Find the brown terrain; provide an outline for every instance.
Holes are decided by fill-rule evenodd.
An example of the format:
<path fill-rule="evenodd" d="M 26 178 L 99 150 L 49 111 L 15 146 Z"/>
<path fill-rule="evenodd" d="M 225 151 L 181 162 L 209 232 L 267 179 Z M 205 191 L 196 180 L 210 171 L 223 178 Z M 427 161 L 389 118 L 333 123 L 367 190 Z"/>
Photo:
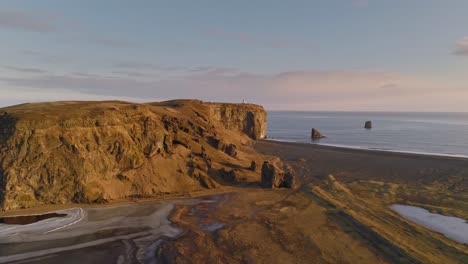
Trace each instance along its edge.
<path fill-rule="evenodd" d="M 247 148 L 253 140 L 264 137 L 266 130 L 266 113 L 262 107 L 254 105 L 218 104 L 187 100 L 179 100 L 160 103 L 140 104 L 121 102 L 67 102 L 28 104 L 0 109 L 0 204 L 4 210 L 33 207 L 46 204 L 89 203 L 102 203 L 116 199 L 149 197 L 170 195 L 183 195 L 191 192 L 215 188 L 226 182 L 243 182 L 256 181 L 259 175 L 249 169 L 253 160 L 260 165 L 264 160 L 261 156 L 255 155 Z"/>
<path fill-rule="evenodd" d="M 236 192 L 211 208 L 205 205 L 179 206 L 172 216 L 171 220 L 185 228 L 186 234 L 179 239 L 169 240 L 160 248 L 160 260 L 167 263 L 204 263 L 207 259 L 211 262 L 232 263 L 468 263 L 468 245 L 455 242 L 440 234 L 404 219 L 388 207 L 393 204 L 417 205 L 438 213 L 468 219 L 468 160 L 464 159 L 346 149 L 306 144 L 262 141 L 255 144 L 255 149 L 264 154 L 274 154 L 293 166 L 301 186 L 295 190 L 244 190 Z M 208 223 L 225 223 L 217 232 L 207 232 L 203 228 Z"/>
<path fill-rule="evenodd" d="M 168 219 L 183 232 L 177 236 L 163 238 L 152 254 L 160 263 L 468 263 L 468 245 L 459 243 L 404 218 L 389 208 L 393 203 L 419 206 L 436 213 L 468 219 L 468 160 L 464 159 L 336 148 L 307 144 L 274 142 L 262 140 L 266 133 L 266 112 L 257 105 L 206 103 L 198 101 L 180 100 L 160 103 L 136 104 L 121 102 L 66 102 L 23 105 L 0 109 L 0 172 L 3 215 L 70 207 L 74 205 L 99 207 L 120 203 L 140 204 L 143 200 L 151 204 L 153 200 L 200 197 L 208 202 L 176 203 Z M 115 255 L 118 248 L 129 242 L 123 239 L 122 243 L 85 250 L 88 258 L 102 256 L 104 252 Z M 41 263 L 60 263 L 64 260 L 71 261 L 70 255 L 57 255 Z M 9 243 L 4 252 L 0 249 L 0 257 L 11 255 L 8 251 L 20 247 Z"/>

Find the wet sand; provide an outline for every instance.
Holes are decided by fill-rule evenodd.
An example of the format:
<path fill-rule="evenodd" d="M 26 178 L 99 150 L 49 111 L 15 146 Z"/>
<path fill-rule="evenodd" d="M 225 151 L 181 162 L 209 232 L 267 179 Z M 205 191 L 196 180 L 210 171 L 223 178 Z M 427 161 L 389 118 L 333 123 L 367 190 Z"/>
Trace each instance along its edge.
<path fill-rule="evenodd" d="M 100 208 L 77 208 L 58 211 L 68 216 L 47 219 L 28 225 L 0 225 L 0 263 L 16 262 L 53 263 L 83 263 L 84 259 L 88 263 L 111 263 L 146 262 L 154 258 L 155 249 L 159 240 L 163 237 L 176 237 L 181 231 L 173 226 L 167 219 L 173 208 L 175 203 L 183 203 L 188 204 L 196 202 L 192 200 L 170 202 L 158 202 L 128 205 L 123 205 Z"/>
<path fill-rule="evenodd" d="M 302 161 L 307 163 L 299 166 L 307 171 L 297 171 L 302 176 L 306 176 L 309 180 L 326 175 L 331 174 L 335 176 L 346 175 L 346 177 L 361 178 L 373 178 L 390 179 L 395 181 L 404 180 L 408 181 L 418 179 L 426 182 L 430 182 L 441 177 L 448 177 L 448 173 L 460 175 L 463 178 L 462 187 L 466 187 L 468 182 L 468 158 L 442 156 L 392 152 L 373 150 L 356 149 L 337 147 L 319 145 L 315 144 L 268 141 L 258 141 L 255 146 L 257 150 L 270 155 L 274 153 L 281 158 L 297 165 Z"/>

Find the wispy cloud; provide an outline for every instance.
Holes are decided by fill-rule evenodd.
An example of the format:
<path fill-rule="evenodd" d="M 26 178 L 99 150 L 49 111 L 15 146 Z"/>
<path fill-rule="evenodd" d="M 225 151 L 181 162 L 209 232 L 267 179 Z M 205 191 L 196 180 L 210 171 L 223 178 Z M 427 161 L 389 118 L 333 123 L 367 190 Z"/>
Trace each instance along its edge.
<path fill-rule="evenodd" d="M 208 68 L 199 67 L 200 72 L 192 72 L 182 76 L 149 78 L 132 74 L 126 76 L 124 71 L 119 76 L 87 75 L 68 74 L 64 75 L 53 75 L 45 74 L 21 78 L 17 77 L 5 77 L 0 79 L 7 87 L 24 88 L 39 90 L 53 90 L 67 91 L 71 94 L 87 94 L 101 96 L 107 96 L 149 98 L 170 99 L 182 97 L 187 98 L 197 98 L 210 101 L 223 101 L 240 102 L 243 98 L 250 102 L 260 103 L 271 109 L 293 109 L 338 110 L 425 110 L 438 109 L 448 111 L 460 110 L 468 104 L 468 90 L 444 83 L 444 89 L 432 82 L 402 74 L 385 72 L 352 70 L 300 71 L 283 72 L 276 74 L 259 74 L 240 72 L 233 73 L 229 72 L 212 71 Z M 455 103 L 448 106 L 443 103 L 451 97 Z"/>
<path fill-rule="evenodd" d="M 75 42 L 78 41 L 86 41 L 87 43 L 105 46 L 108 47 L 135 47 L 139 45 L 137 43 L 126 39 L 122 39 L 111 37 L 104 33 L 99 35 L 82 30 L 81 25 L 72 21 L 65 20 L 61 21 L 57 21 L 57 16 L 52 14 L 46 14 L 42 12 L 36 12 L 20 10 L 14 10 L 0 9 L 0 28 L 12 30 L 16 30 L 28 32 L 49 33 L 59 33 L 62 39 Z M 52 56 L 47 58 L 48 59 L 53 60 Z"/>
<path fill-rule="evenodd" d="M 71 75 L 82 77 L 91 78 L 95 78 L 100 76 L 100 75 L 84 72 L 72 72 Z"/>
<path fill-rule="evenodd" d="M 128 75 L 127 73 L 134 73 L 130 75 L 136 76 L 138 73 L 142 76 L 148 75 L 148 73 L 152 73 L 153 76 L 157 73 L 174 73 L 190 75 L 197 74 L 210 74 L 214 75 L 227 74 L 231 74 L 238 73 L 240 70 L 230 67 L 203 66 L 196 66 L 192 67 L 188 66 L 168 65 L 161 65 L 149 63 L 141 62 L 123 62 L 112 65 L 118 69 L 122 69 L 125 71 L 119 70 L 113 72 Z"/>
<path fill-rule="evenodd" d="M 148 70 L 165 71 L 169 72 L 182 70 L 186 68 L 185 67 L 179 66 L 159 65 L 150 63 L 142 62 L 121 62 L 113 65 L 113 67 L 120 68 L 138 70 Z"/>
<path fill-rule="evenodd" d="M 50 32 L 54 31 L 56 29 L 53 23 L 53 19 L 49 16 L 42 15 L 16 10 L 10 10 L 0 9 L 0 28 L 4 28 L 9 29 L 26 31 L 43 33 Z"/>
<path fill-rule="evenodd" d="M 41 69 L 35 68 L 27 68 L 11 66 L 6 66 L 3 68 L 10 70 L 25 73 L 46 73 L 46 71 Z"/>
<path fill-rule="evenodd" d="M 113 74 L 126 76 L 131 77 L 155 77 L 156 75 L 157 74 L 152 74 L 135 71 L 119 70 L 115 70 L 117 71 L 112 71 Z"/>
<path fill-rule="evenodd" d="M 23 50 L 19 51 L 20 54 L 25 56 L 30 57 L 40 62 L 51 63 L 55 64 L 56 63 L 61 63 L 69 61 L 69 58 L 59 55 L 50 54 L 37 51 L 29 50 Z"/>
<path fill-rule="evenodd" d="M 455 50 L 453 53 L 453 54 L 461 56 L 468 56 L 468 37 L 463 37 L 457 44 Z"/>

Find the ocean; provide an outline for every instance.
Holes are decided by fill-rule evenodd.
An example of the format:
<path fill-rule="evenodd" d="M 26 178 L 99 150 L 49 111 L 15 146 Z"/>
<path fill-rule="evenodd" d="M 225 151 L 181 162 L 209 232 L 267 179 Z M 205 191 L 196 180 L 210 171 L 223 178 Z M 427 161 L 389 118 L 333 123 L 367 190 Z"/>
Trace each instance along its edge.
<path fill-rule="evenodd" d="M 441 155 L 446 156 L 468 157 L 468 113 L 406 113 L 402 112 L 396 113 L 374 112 L 316 112 L 268 111 L 268 126 L 267 135 L 269 139 L 282 141 L 303 142 L 315 144 L 374 150 Z M 312 141 L 310 137 L 312 128 L 317 128 L 326 138 Z M 369 130 L 364 128 L 366 120 L 372 120 L 373 128 Z"/>

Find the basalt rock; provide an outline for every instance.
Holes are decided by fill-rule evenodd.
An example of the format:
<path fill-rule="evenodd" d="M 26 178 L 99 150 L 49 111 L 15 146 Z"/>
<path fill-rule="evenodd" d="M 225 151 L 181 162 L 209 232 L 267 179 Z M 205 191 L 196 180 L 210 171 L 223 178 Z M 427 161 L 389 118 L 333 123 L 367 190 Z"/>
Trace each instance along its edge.
<path fill-rule="evenodd" d="M 252 161 L 250 166 L 250 170 L 255 172 L 257 169 L 257 165 L 255 161 Z"/>
<path fill-rule="evenodd" d="M 326 137 L 320 133 L 318 129 L 314 128 L 312 128 L 311 133 L 311 138 L 314 139 L 318 139 Z"/>
<path fill-rule="evenodd" d="M 262 166 L 261 177 L 261 183 L 260 181 L 261 186 L 268 188 L 296 188 L 296 181 L 294 171 L 288 166 L 284 165 L 283 166 L 279 160 L 271 161 L 265 161 Z"/>
<path fill-rule="evenodd" d="M 232 144 L 227 145 L 224 149 L 224 152 L 230 156 L 232 157 L 236 157 L 237 155 L 237 149 L 236 145 Z"/>
<path fill-rule="evenodd" d="M 220 169 L 228 162 L 234 162 L 231 166 L 242 167 L 249 160 L 239 160 L 243 142 L 263 137 L 266 129 L 266 113 L 261 106 L 237 104 L 205 103 L 194 100 L 177 100 L 158 103 L 139 104 L 116 101 L 96 102 L 62 102 L 26 104 L 0 109 L 0 175 L 0 208 L 4 210 L 31 207 L 44 204 L 52 204 L 104 202 L 127 197 L 144 197 L 175 193 L 184 193 L 219 186 L 210 175 L 211 168 Z M 224 151 L 237 159 L 227 160 Z"/>
<path fill-rule="evenodd" d="M 220 174 L 223 180 L 227 182 L 232 182 L 236 181 L 237 177 L 235 176 L 237 176 L 234 170 L 227 170 L 224 168 L 220 170 Z"/>

